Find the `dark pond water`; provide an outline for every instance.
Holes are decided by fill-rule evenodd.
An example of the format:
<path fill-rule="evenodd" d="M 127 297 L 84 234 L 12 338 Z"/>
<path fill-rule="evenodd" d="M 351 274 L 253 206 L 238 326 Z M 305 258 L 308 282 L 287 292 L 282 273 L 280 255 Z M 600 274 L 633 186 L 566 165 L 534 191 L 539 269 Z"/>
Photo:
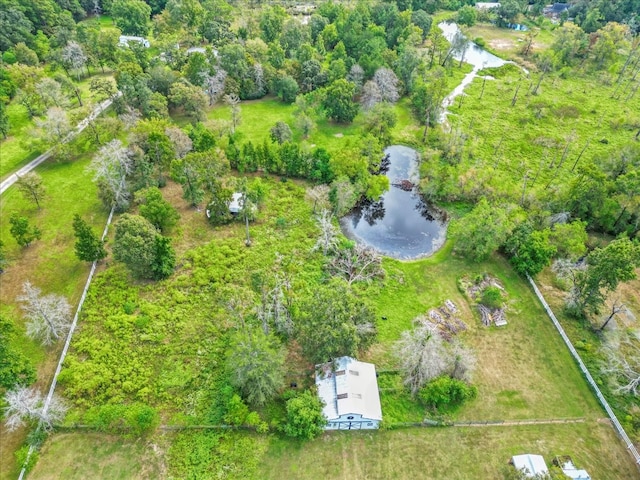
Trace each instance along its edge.
<path fill-rule="evenodd" d="M 402 188 L 403 180 L 417 184 L 419 180 L 417 152 L 409 147 L 401 146 L 390 146 L 384 151 L 389 157 L 389 168 L 386 174 L 390 181 L 390 189 L 377 201 L 358 206 L 348 215 L 341 220 L 342 229 L 349 238 L 373 248 L 385 256 L 401 259 L 413 259 L 430 255 L 442 246 L 446 237 L 446 216 L 428 204 L 416 193 L 415 189 L 408 191 Z"/>

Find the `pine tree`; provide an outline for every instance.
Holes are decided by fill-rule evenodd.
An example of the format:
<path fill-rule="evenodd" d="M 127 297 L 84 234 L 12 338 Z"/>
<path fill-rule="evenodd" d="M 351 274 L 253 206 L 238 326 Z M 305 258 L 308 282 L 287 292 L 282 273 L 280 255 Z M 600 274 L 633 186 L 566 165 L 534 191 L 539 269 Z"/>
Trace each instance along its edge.
<path fill-rule="evenodd" d="M 106 257 L 107 252 L 104 247 L 104 241 L 97 236 L 86 221 L 84 221 L 77 213 L 74 217 L 73 224 L 74 233 L 76 238 L 75 249 L 75 253 L 79 260 L 90 262 L 99 261 Z"/>

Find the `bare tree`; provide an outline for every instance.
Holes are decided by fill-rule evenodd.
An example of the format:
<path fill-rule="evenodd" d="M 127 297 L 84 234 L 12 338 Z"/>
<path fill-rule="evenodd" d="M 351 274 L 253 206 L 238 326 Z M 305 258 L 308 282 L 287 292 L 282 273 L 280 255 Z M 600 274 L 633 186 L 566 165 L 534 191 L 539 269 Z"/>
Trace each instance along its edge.
<path fill-rule="evenodd" d="M 624 394 L 640 395 L 640 333 L 636 331 L 634 332 L 625 332 L 615 337 L 609 339 L 608 345 L 604 348 L 605 360 L 602 370 L 605 374 L 609 375 L 611 380 L 615 387 L 614 392 Z"/>
<path fill-rule="evenodd" d="M 76 70 L 76 77 L 79 79 L 83 69 L 87 62 L 87 57 L 80 44 L 74 41 L 70 41 L 62 50 L 62 60 L 70 70 L 72 68 Z"/>
<path fill-rule="evenodd" d="M 393 71 L 385 67 L 381 67 L 374 74 L 373 80 L 377 85 L 382 97 L 382 100 L 389 103 L 396 103 L 400 97 L 398 85 L 399 81 L 397 77 Z"/>
<path fill-rule="evenodd" d="M 208 75 L 205 79 L 206 91 L 209 98 L 209 105 L 211 106 L 215 104 L 218 100 L 224 91 L 227 72 L 222 69 L 218 69 L 214 75 Z"/>
<path fill-rule="evenodd" d="M 456 342 L 447 344 L 438 332 L 437 327 L 426 318 L 417 317 L 418 326 L 411 331 L 404 331 L 400 339 L 395 345 L 395 354 L 400 363 L 400 368 L 404 376 L 404 382 L 415 396 L 426 383 L 439 376 L 446 375 L 460 379 L 467 379 L 475 363 L 474 357 L 471 351 Z"/>
<path fill-rule="evenodd" d="M 625 309 L 625 304 L 621 302 L 620 298 L 614 298 L 611 304 L 609 313 L 606 319 L 602 325 L 598 329 L 598 331 L 602 332 L 613 318 L 619 313 Z"/>
<path fill-rule="evenodd" d="M 362 281 L 367 281 L 384 276 L 384 271 L 381 265 L 381 256 L 372 249 L 356 244 L 354 247 L 341 249 L 337 251 L 335 257 L 332 258 L 329 264 L 329 269 L 334 275 L 338 275 L 344 277 L 349 285 L 355 282 Z"/>
<path fill-rule="evenodd" d="M 5 394 L 5 401 L 7 405 L 5 408 L 5 421 L 8 431 L 13 431 L 22 426 L 29 421 L 34 421 L 39 423 L 46 429 L 51 429 L 54 424 L 59 423 L 63 420 L 67 410 L 67 407 L 61 399 L 54 394 L 47 406 L 40 392 L 33 388 L 23 386 L 19 386 L 13 390 L 9 391 Z"/>
<path fill-rule="evenodd" d="M 367 81 L 364 86 L 360 102 L 363 110 L 367 111 L 372 109 L 375 105 L 382 101 L 382 94 L 376 82 L 372 81 Z"/>
<path fill-rule="evenodd" d="M 313 213 L 316 214 L 316 208 L 319 206 L 324 209 L 329 207 L 329 186 L 322 184 L 313 187 L 306 192 L 309 199 L 313 201 Z"/>
<path fill-rule="evenodd" d="M 55 294 L 41 295 L 41 290 L 33 286 L 28 281 L 23 284 L 23 289 L 24 295 L 19 296 L 17 300 L 22 303 L 21 307 L 28 321 L 26 325 L 26 332 L 29 338 L 40 340 L 43 345 L 48 346 L 53 344 L 67 333 L 71 326 L 72 321 L 70 305 L 64 297 Z"/>
<path fill-rule="evenodd" d="M 125 108 L 125 112 L 119 115 L 119 118 L 122 122 L 126 131 L 130 130 L 135 127 L 138 122 L 142 116 L 140 111 L 131 107 L 127 105 Z"/>
<path fill-rule="evenodd" d="M 275 279 L 275 284 L 272 289 L 263 288 L 261 302 L 257 308 L 257 315 L 262 324 L 265 335 L 269 333 L 270 325 L 273 325 L 277 332 L 288 336 L 292 335 L 294 331 L 294 326 L 291 314 L 291 299 L 290 295 L 291 289 L 291 282 L 287 277 L 281 274 L 276 274 Z"/>
<path fill-rule="evenodd" d="M 230 108 L 232 120 L 232 133 L 235 133 L 236 128 L 239 124 L 241 119 L 240 118 L 241 111 L 240 106 L 240 101 L 239 97 L 235 94 L 228 94 L 223 97 L 225 102 Z"/>
<path fill-rule="evenodd" d="M 338 229 L 334 225 L 332 221 L 332 216 L 329 210 L 323 209 L 317 217 L 318 224 L 320 228 L 320 235 L 314 247 L 314 250 L 321 249 L 325 256 L 330 252 L 336 249 L 338 244 L 337 236 L 338 234 Z"/>
<path fill-rule="evenodd" d="M 355 85 L 358 92 L 362 89 L 364 81 L 365 74 L 363 68 L 358 64 L 354 64 L 351 68 L 347 76 L 347 80 Z"/>
<path fill-rule="evenodd" d="M 41 98 L 46 107 L 56 106 L 54 107 L 64 107 L 68 106 L 68 100 L 64 95 L 60 83 L 49 77 L 45 77 L 35 85 L 35 90 Z"/>
<path fill-rule="evenodd" d="M 126 185 L 126 177 L 133 171 L 133 164 L 129 150 L 125 148 L 120 140 L 115 139 L 100 148 L 94 157 L 89 167 L 94 173 L 94 181 L 106 187 L 111 195 L 112 204 L 119 209 L 124 209 L 128 204 L 130 195 Z"/>
<path fill-rule="evenodd" d="M 175 152 L 177 158 L 182 158 L 193 149 L 193 144 L 191 139 L 183 130 L 178 127 L 174 126 L 170 126 L 165 129 L 166 136 L 168 136 L 174 148 Z"/>
<path fill-rule="evenodd" d="M 19 191 L 28 199 L 32 199 L 36 204 L 39 210 L 41 206 L 40 203 L 43 199 L 45 195 L 45 190 L 42 177 L 35 172 L 30 172 L 20 177 L 18 175 L 17 186 Z"/>

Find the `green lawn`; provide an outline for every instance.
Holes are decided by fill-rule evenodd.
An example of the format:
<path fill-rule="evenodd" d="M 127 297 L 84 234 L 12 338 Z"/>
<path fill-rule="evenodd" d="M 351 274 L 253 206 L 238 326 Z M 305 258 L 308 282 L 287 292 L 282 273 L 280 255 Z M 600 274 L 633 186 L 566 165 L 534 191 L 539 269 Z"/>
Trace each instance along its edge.
<path fill-rule="evenodd" d="M 54 292 L 64 294 L 73 306 L 77 304 L 89 270 L 87 264 L 76 259 L 73 249 L 74 236 L 71 226 L 73 215 L 78 213 L 93 225 L 96 231 L 101 232 L 106 222 L 107 215 L 97 197 L 97 191 L 86 168 L 89 160 L 85 158 L 71 162 L 47 161 L 36 170 L 43 178 L 47 196 L 41 211 L 25 200 L 15 187 L 10 188 L 0 198 L 0 237 L 5 244 L 9 263 L 0 279 L 0 313 L 16 321 L 20 329 L 24 328 L 16 298 L 21 292 L 22 285 L 27 279 L 46 293 Z M 62 345 L 47 350 L 25 337 L 17 337 L 18 346 L 38 368 L 38 388 L 47 389 Z M 42 230 L 43 238 L 26 248 L 19 247 L 9 233 L 9 216 L 14 212 L 26 216 Z M 16 478 L 12 474 L 15 464 L 13 453 L 24 439 L 26 431 L 20 430 L 10 435 L 1 425 L 0 430 L 0 462 L 3 466 L 0 470 L 0 478 Z"/>
<path fill-rule="evenodd" d="M 423 428 L 368 433 L 360 432 L 334 432 L 306 444 L 274 439 L 262 462 L 262 467 L 257 478 L 266 480 L 291 479 L 301 480 L 332 479 L 366 480 L 407 479 L 442 480 L 499 479 L 511 456 L 524 453 L 541 454 L 549 465 L 555 455 L 570 454 L 576 463 L 587 470 L 594 479 L 613 480 L 640 478 L 638 471 L 610 426 L 604 423 L 589 422 L 582 424 L 501 427 Z"/>
<path fill-rule="evenodd" d="M 28 117 L 26 109 L 21 105 L 10 103 L 7 108 L 7 112 L 9 119 L 10 129 L 8 137 L 0 142 L 0 178 L 4 178 L 11 173 L 39 155 L 39 151 L 32 151 L 23 144 L 23 140 L 28 134 L 29 129 L 33 128 L 33 123 Z"/>
<path fill-rule="evenodd" d="M 42 458 L 28 475 L 29 480 L 86 479 L 117 480 L 155 479 L 161 478 L 162 468 L 161 462 L 150 444 L 144 440 L 124 440 L 120 438 L 92 433 L 64 434 L 57 434 L 49 441 L 45 445 L 41 452 Z"/>

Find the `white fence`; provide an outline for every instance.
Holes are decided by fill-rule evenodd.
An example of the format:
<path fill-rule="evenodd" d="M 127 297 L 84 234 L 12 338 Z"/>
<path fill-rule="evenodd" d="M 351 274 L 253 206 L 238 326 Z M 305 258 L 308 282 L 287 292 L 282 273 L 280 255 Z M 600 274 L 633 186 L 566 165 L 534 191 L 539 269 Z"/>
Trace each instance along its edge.
<path fill-rule="evenodd" d="M 640 468 L 640 455 L 617 418 L 607 401 L 602 394 L 599 388 L 576 350 L 549 306 L 535 283 L 531 277 L 527 277 L 535 292 L 568 348 L 596 395 L 598 399 L 610 418 L 615 429 L 626 445 L 629 451 L 634 458 L 638 467 Z"/>

